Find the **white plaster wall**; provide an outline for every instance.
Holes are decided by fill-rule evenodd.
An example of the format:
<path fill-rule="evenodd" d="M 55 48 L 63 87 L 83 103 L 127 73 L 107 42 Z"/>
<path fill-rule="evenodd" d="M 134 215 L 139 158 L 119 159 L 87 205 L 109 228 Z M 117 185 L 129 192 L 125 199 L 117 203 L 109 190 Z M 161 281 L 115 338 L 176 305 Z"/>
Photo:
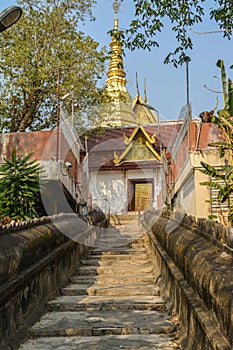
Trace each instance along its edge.
<path fill-rule="evenodd" d="M 190 195 L 184 198 L 183 199 L 181 207 L 182 210 L 189 215 L 196 216 L 196 204 L 195 191 L 191 191 L 193 192 L 189 194 Z"/>
<path fill-rule="evenodd" d="M 107 211 L 106 204 L 106 200 L 110 203 L 111 213 L 119 213 L 125 211 L 125 208 L 127 208 L 127 190 L 125 182 L 124 175 L 120 170 L 116 172 L 92 172 L 90 175 L 90 192 L 91 190 L 93 204 L 97 205 L 105 212 Z"/>
<path fill-rule="evenodd" d="M 203 218 L 207 218 L 210 213 L 209 210 L 210 205 L 205 201 L 210 199 L 209 190 L 207 187 L 200 185 L 200 182 L 207 180 L 206 175 L 203 174 L 196 169 L 193 169 L 189 174 L 189 175 L 181 185 L 177 194 L 177 198 L 175 201 L 174 206 L 175 210 L 179 210 L 193 216 Z M 192 178 L 193 185 L 188 192 L 184 193 L 187 185 Z"/>
<path fill-rule="evenodd" d="M 190 215 L 196 216 L 196 204 L 195 185 L 195 181 L 193 173 L 191 171 L 191 174 L 186 180 L 183 184 L 182 189 L 182 194 L 181 209 Z"/>
<path fill-rule="evenodd" d="M 108 209 L 107 205 L 106 200 L 110 203 L 111 213 L 120 213 L 127 212 L 128 208 L 128 187 L 127 189 L 128 179 L 154 179 L 154 200 L 153 207 L 157 208 L 157 197 L 161 190 L 161 173 L 162 175 L 161 169 L 156 170 L 154 169 L 143 170 L 132 170 L 124 172 L 123 171 L 107 172 L 90 172 L 90 191 L 92 195 L 92 202 L 100 207 L 103 211 L 107 213 Z"/>
<path fill-rule="evenodd" d="M 195 176 L 195 184 L 196 204 L 196 214 L 195 212 L 196 217 L 201 218 L 208 218 L 208 217 L 211 213 L 211 206 L 209 202 L 210 198 L 210 191 L 209 187 L 200 185 L 201 182 L 209 181 L 209 177 L 196 169 L 194 174 Z"/>
<path fill-rule="evenodd" d="M 177 200 L 177 206 L 175 205 L 176 209 L 182 210 L 189 215 L 192 215 L 199 218 L 208 218 L 208 215 L 211 214 L 210 207 L 210 203 L 208 202 L 210 199 L 210 189 L 206 186 L 200 186 L 200 182 L 208 181 L 208 176 L 195 169 L 191 176 L 183 183 L 180 189 L 180 197 L 178 202 Z M 185 187 L 187 183 L 191 177 L 193 178 L 194 186 L 186 196 L 185 194 Z"/>

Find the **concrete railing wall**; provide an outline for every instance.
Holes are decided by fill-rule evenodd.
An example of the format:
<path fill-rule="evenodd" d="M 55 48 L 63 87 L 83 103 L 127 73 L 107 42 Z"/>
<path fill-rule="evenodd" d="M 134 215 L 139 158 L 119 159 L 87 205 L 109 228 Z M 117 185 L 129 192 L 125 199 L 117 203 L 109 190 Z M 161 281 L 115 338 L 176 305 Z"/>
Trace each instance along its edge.
<path fill-rule="evenodd" d="M 226 229 L 219 224 L 200 219 L 196 221 L 193 217 L 176 214 L 171 218 L 168 211 L 162 214 L 154 211 L 146 211 L 143 223 L 149 235 L 157 273 L 157 278 L 160 284 L 162 294 L 165 298 L 170 311 L 178 314 L 181 321 L 181 339 L 186 350 L 218 350 L 230 350 L 233 346 L 233 279 L 232 250 L 224 242 L 231 243 L 230 235 L 226 236 L 231 230 Z"/>
<path fill-rule="evenodd" d="M 0 235 L 0 346 L 0 350 L 11 349 L 16 349 L 21 341 L 27 336 L 28 328 L 44 313 L 46 302 L 60 292 L 61 287 L 68 283 L 70 276 L 74 274 L 82 259 L 87 254 L 88 248 L 101 233 L 101 229 L 94 226 L 89 226 L 86 222 L 79 218 L 74 214 L 64 214 L 42 220 L 44 221 L 32 222 L 25 226 L 15 227 L 10 227 Z M 103 216 L 93 212 L 93 221 L 97 226 L 106 225 L 105 219 L 102 222 Z"/>

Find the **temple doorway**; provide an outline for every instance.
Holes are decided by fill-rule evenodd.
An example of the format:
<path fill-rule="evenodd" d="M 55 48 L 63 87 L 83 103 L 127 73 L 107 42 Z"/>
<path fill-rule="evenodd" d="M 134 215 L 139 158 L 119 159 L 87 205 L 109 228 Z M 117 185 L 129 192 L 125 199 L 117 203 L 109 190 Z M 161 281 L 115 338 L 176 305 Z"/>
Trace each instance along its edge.
<path fill-rule="evenodd" d="M 128 211 L 139 211 L 137 210 L 143 211 L 151 207 L 152 207 L 153 199 L 153 179 L 135 179 L 131 180 L 128 180 Z"/>

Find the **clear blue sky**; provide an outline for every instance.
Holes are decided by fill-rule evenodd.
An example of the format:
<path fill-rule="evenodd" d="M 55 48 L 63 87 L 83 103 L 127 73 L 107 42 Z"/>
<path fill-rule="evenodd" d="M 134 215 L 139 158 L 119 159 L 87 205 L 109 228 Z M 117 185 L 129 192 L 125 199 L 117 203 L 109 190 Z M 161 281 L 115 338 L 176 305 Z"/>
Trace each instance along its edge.
<path fill-rule="evenodd" d="M 126 51 L 124 62 L 128 83 L 127 87 L 133 98 L 136 92 L 135 83 L 136 72 L 138 72 L 140 93 L 143 95 L 143 82 L 145 77 L 147 80 L 147 93 L 150 104 L 160 111 L 161 119 L 177 119 L 182 106 L 186 103 L 186 82 L 185 67 L 183 66 L 176 69 L 171 65 L 164 65 L 163 61 L 169 50 L 174 48 L 176 44 L 173 32 L 166 30 L 159 35 L 159 39 L 160 47 L 149 51 L 136 50 L 132 52 Z M 194 41 L 194 49 L 191 53 L 190 74 L 190 100 L 192 104 L 193 117 L 199 116 L 200 112 L 213 109 L 216 104 L 216 94 L 209 91 L 203 86 L 206 85 L 212 89 L 217 91 L 221 91 L 221 82 L 213 76 L 220 76 L 220 70 L 216 67 L 216 63 L 219 58 L 223 59 L 227 70 L 227 74 L 233 78 L 233 70 L 228 69 L 233 63 L 233 40 L 223 39 L 222 34 L 211 34 L 201 35 L 192 33 L 192 37 Z M 93 22 L 88 22 L 81 29 L 91 36 L 102 45 L 108 46 L 111 39 L 107 32 L 113 27 L 114 15 L 112 7 L 112 0 L 97 0 L 97 5 L 94 9 L 94 14 L 97 19 Z M 129 24 L 133 16 L 133 0 L 124 0 L 119 13 L 119 28 L 126 28 Z M 218 29 L 216 25 L 207 20 L 203 23 L 196 26 L 192 29 L 199 32 L 215 30 Z M 16 3 L 16 1 L 4 0 L 0 0 L 0 10 Z M 219 108 L 222 103 L 222 98 L 219 94 Z"/>

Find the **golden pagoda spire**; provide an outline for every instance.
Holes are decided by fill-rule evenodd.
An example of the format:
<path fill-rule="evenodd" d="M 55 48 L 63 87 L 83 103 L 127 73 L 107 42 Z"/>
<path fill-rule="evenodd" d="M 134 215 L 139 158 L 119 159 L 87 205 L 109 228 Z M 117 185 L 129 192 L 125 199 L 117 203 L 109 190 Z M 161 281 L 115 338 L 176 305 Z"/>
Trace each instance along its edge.
<path fill-rule="evenodd" d="M 117 39 L 119 27 L 118 19 L 118 15 L 120 7 L 120 3 L 119 0 L 113 0 L 113 8 L 115 13 L 114 26 L 114 34 L 112 40 L 110 44 L 111 48 L 111 55 L 108 74 L 106 75 L 108 76 L 106 81 L 109 94 L 116 102 L 122 100 L 123 95 L 126 99 L 126 103 L 132 100 L 126 88 L 126 74 L 124 70 L 122 48 L 122 46 L 119 40 Z"/>

